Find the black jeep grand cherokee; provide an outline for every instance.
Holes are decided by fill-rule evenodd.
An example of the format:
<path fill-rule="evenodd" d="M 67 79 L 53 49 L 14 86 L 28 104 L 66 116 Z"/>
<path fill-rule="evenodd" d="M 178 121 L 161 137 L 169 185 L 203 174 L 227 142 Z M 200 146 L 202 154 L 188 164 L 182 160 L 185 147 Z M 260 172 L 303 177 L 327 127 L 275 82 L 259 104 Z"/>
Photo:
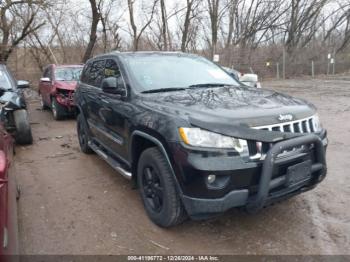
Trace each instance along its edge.
<path fill-rule="evenodd" d="M 92 58 L 85 66 L 76 94 L 76 103 L 79 111 L 77 128 L 80 145 L 83 152 L 88 153 L 96 152 L 121 174 L 135 182 L 139 189 L 148 215 L 153 222 L 163 227 L 168 227 L 182 222 L 188 216 L 199 219 L 223 212 L 234 207 L 245 207 L 249 212 L 254 212 L 272 203 L 312 189 L 326 177 L 325 151 L 327 144 L 326 131 L 321 126 L 314 106 L 302 100 L 267 90 L 262 90 L 243 86 L 215 64 L 199 56 L 180 53 L 156 52 L 137 52 L 133 53 L 113 53 Z"/>

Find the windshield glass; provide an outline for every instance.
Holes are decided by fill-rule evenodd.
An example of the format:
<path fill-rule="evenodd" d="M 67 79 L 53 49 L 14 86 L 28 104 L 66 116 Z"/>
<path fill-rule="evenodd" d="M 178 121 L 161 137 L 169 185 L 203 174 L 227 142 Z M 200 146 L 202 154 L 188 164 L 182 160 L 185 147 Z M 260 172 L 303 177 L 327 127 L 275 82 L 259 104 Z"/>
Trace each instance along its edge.
<path fill-rule="evenodd" d="M 8 75 L 4 72 L 0 70 L 0 85 L 1 89 L 4 89 L 8 90 L 12 88 L 11 85 L 10 79 L 9 79 Z"/>
<path fill-rule="evenodd" d="M 201 87 L 219 85 L 230 85 L 237 86 L 241 85 L 223 70 L 215 64 L 204 58 L 197 56 L 169 55 L 129 55 L 126 59 L 130 70 L 134 78 L 142 89 L 141 92 L 158 89 L 162 89 L 187 88 L 201 85 Z"/>
<path fill-rule="evenodd" d="M 56 68 L 55 71 L 55 79 L 58 81 L 79 81 L 81 73 L 83 68 L 81 67 L 63 67 L 61 68 Z"/>

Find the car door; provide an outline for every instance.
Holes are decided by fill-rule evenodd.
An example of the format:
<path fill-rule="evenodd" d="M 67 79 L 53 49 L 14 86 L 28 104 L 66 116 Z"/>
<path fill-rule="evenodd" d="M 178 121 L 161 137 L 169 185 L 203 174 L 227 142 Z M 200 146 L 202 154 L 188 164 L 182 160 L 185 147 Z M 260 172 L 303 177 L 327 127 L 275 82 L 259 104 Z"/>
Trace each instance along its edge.
<path fill-rule="evenodd" d="M 101 103 L 99 98 L 102 91 L 101 88 L 101 84 L 103 77 L 103 72 L 105 63 L 105 59 L 97 59 L 99 60 L 94 60 L 89 63 L 84 70 L 81 83 L 79 88 L 84 98 L 85 103 L 83 107 L 84 113 L 89 126 L 92 133 L 97 142 L 103 142 L 104 137 L 101 131 L 102 127 L 100 116 Z"/>
<path fill-rule="evenodd" d="M 1 125 L 0 127 L 0 242 L 2 250 L 0 251 L 0 255 L 3 254 L 9 255 L 18 254 L 18 231 L 17 208 L 17 203 L 16 199 L 17 189 L 16 183 L 15 174 L 9 167 L 11 162 L 13 158 L 13 139 Z"/>
<path fill-rule="evenodd" d="M 8 230 L 7 226 L 8 208 L 7 198 L 8 184 L 7 177 L 4 176 L 4 174 L 0 174 L 0 255 L 5 254 L 6 251 L 4 246 L 6 246 L 8 241 Z"/>
<path fill-rule="evenodd" d="M 9 139 L 6 136 L 6 131 L 3 131 L 0 126 L 0 247 L 2 250 L 0 254 L 8 254 L 9 250 L 9 219 L 10 215 L 9 210 L 9 178 L 7 172 L 7 167 L 8 163 L 6 158 L 6 154 L 8 150 L 6 147 L 5 139 Z"/>
<path fill-rule="evenodd" d="M 43 99 L 47 105 L 50 105 L 51 103 L 50 95 L 52 87 L 52 66 L 48 66 L 44 71 L 42 78 L 40 81 L 39 86 L 41 95 Z M 45 78 L 47 78 L 51 81 L 43 81 L 41 80 Z"/>
<path fill-rule="evenodd" d="M 132 114 L 131 106 L 126 100 L 124 96 L 109 93 L 102 92 L 100 95 L 101 108 L 100 115 L 100 119 L 102 120 L 103 130 L 105 133 L 105 142 L 114 153 L 123 160 L 127 159 L 127 152 L 128 120 Z M 113 58 L 106 59 L 106 62 L 104 72 L 104 78 L 108 78 L 112 77 L 116 78 L 116 82 L 119 88 L 125 88 L 125 96 L 127 95 L 127 91 L 123 77 L 119 68 L 117 60 Z"/>

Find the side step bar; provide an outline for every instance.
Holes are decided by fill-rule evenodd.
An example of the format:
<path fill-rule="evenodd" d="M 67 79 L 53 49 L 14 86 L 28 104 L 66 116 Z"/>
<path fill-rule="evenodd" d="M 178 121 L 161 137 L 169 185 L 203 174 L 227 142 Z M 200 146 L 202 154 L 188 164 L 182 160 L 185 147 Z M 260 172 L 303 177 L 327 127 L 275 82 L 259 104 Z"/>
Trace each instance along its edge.
<path fill-rule="evenodd" d="M 90 141 L 89 142 L 89 147 L 97 154 L 101 157 L 114 169 L 124 177 L 130 180 L 131 180 L 132 176 L 132 174 L 121 167 L 121 165 L 115 160 L 104 152 L 94 143 Z"/>

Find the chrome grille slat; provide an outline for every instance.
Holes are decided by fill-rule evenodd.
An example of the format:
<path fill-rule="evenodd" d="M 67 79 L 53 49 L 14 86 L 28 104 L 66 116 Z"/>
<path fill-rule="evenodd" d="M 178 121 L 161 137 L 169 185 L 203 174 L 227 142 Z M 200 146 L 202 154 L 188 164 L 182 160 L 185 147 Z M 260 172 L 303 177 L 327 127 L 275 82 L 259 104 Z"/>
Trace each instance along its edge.
<path fill-rule="evenodd" d="M 301 120 L 298 124 L 300 132 L 300 133 L 304 133 L 302 123 L 302 122 Z"/>
<path fill-rule="evenodd" d="M 308 118 L 284 123 L 280 124 L 276 124 L 264 126 L 252 127 L 255 129 L 268 131 L 296 133 L 313 133 L 315 129 L 314 118 L 310 117 Z M 272 144 L 268 144 L 260 142 L 256 142 L 256 153 L 255 153 L 249 157 L 253 160 L 263 160 L 266 156 L 267 151 L 274 145 Z M 297 147 L 299 148 L 294 148 L 291 150 L 283 152 L 283 154 L 286 154 L 293 151 L 300 150 L 304 149 L 304 147 Z"/>
<path fill-rule="evenodd" d="M 307 120 L 306 123 L 307 133 L 311 133 L 311 128 L 310 127 L 309 120 Z"/>

